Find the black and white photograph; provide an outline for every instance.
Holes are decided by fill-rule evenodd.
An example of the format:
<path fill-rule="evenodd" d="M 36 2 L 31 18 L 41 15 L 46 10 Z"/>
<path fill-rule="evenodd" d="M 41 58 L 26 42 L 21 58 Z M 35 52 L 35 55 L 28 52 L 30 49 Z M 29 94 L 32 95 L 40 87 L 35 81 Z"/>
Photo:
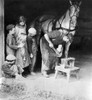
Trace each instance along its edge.
<path fill-rule="evenodd" d="M 92 0 L 0 0 L 0 100 L 92 100 Z"/>

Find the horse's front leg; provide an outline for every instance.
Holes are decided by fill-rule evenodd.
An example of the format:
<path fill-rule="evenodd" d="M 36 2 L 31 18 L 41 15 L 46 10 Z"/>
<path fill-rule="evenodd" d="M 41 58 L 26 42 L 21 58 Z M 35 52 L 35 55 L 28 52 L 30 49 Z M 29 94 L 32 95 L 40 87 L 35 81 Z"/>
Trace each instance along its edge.
<path fill-rule="evenodd" d="M 68 57 L 69 48 L 71 44 L 70 42 L 67 42 L 65 46 L 65 58 L 69 58 Z"/>

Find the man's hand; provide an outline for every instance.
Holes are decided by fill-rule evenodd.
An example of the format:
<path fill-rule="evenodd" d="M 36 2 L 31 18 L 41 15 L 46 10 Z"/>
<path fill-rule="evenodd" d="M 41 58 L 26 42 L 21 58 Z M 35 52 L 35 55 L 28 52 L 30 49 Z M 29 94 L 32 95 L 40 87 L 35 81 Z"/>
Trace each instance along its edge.
<path fill-rule="evenodd" d="M 33 54 L 31 52 L 30 57 L 33 58 Z"/>
<path fill-rule="evenodd" d="M 22 48 L 24 46 L 23 42 L 22 44 L 18 45 L 18 48 Z"/>
<path fill-rule="evenodd" d="M 52 43 L 49 43 L 49 47 L 53 48 L 54 47 Z"/>

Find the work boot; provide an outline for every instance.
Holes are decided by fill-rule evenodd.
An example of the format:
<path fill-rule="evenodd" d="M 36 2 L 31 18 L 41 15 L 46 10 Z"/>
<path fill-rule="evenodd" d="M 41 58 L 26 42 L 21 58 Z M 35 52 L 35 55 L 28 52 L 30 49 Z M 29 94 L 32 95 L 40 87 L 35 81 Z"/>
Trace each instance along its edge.
<path fill-rule="evenodd" d="M 36 73 L 32 72 L 31 71 L 31 75 L 36 75 Z"/>
<path fill-rule="evenodd" d="M 42 74 L 44 77 L 48 78 L 49 76 L 46 71 L 43 71 Z"/>

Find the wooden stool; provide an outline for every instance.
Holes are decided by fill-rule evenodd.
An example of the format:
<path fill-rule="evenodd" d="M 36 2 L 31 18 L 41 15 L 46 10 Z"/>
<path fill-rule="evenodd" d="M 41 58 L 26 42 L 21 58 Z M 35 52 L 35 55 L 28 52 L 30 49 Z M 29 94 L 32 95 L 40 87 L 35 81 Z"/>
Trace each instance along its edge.
<path fill-rule="evenodd" d="M 68 59 L 64 58 L 62 59 L 61 60 L 61 64 L 56 66 L 55 69 L 55 78 L 56 78 L 59 71 L 66 73 L 67 77 L 67 81 L 69 81 L 70 77 L 71 74 L 75 74 L 78 79 L 78 75 L 79 67 L 75 67 L 74 65 L 75 61 L 75 58 L 66 58 Z"/>
<path fill-rule="evenodd" d="M 61 60 L 61 64 L 62 64 L 66 65 L 64 67 L 68 66 L 69 67 L 74 67 L 75 62 L 75 58 L 71 57 L 67 58 L 62 58 Z"/>

